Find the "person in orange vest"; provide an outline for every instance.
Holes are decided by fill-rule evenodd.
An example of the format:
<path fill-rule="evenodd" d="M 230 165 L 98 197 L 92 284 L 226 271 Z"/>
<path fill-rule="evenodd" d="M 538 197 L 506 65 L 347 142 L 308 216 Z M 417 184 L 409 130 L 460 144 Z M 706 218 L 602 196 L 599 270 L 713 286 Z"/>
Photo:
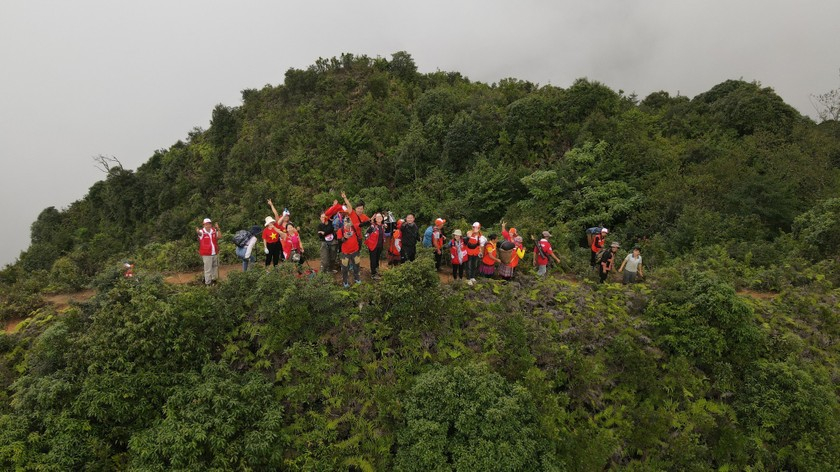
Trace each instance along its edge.
<path fill-rule="evenodd" d="M 471 230 L 467 232 L 467 237 L 465 241 L 468 257 L 466 270 L 468 279 L 470 284 L 474 283 L 478 272 L 478 268 L 480 261 L 482 235 L 480 230 L 481 226 L 479 222 L 474 222 Z"/>
<path fill-rule="evenodd" d="M 403 220 L 399 219 L 396 223 L 395 229 L 393 231 L 388 251 L 388 256 L 389 266 L 394 266 L 399 265 L 402 261 L 402 229 Z"/>
<path fill-rule="evenodd" d="M 452 234 L 452 240 L 450 246 L 450 251 L 453 276 L 453 280 L 464 279 L 464 270 L 467 260 L 467 249 L 464 241 L 462 237 L 462 233 L 460 229 L 456 229 Z"/>
<path fill-rule="evenodd" d="M 218 240 L 221 235 L 221 232 L 218 223 L 214 224 L 210 218 L 204 218 L 202 228 L 195 227 L 199 242 L 199 252 L 203 260 L 205 285 L 209 286 L 218 280 L 219 270 L 219 263 L 218 259 L 219 249 Z"/>
<path fill-rule="evenodd" d="M 500 262 L 497 253 L 497 234 L 490 234 L 484 247 L 480 269 L 480 273 L 487 278 L 492 278 L 495 274 L 495 265 Z"/>
<path fill-rule="evenodd" d="M 520 260 L 524 258 L 526 252 L 523 243 L 523 238 L 518 235 L 514 237 L 512 241 L 506 241 L 500 244 L 498 250 L 501 263 L 498 268 L 497 272 L 500 277 L 505 280 L 510 280 L 514 277 L 515 270 L 518 265 Z M 509 251 L 509 261 L 506 262 L 506 258 L 502 256 L 504 251 Z M 510 231 L 514 231 L 512 227 Z M 510 246 L 509 250 L 506 246 Z"/>
<path fill-rule="evenodd" d="M 596 266 L 596 255 L 603 249 L 607 235 L 610 231 L 606 228 L 602 228 L 599 234 L 595 235 L 591 247 L 591 265 L 594 269 Z"/>

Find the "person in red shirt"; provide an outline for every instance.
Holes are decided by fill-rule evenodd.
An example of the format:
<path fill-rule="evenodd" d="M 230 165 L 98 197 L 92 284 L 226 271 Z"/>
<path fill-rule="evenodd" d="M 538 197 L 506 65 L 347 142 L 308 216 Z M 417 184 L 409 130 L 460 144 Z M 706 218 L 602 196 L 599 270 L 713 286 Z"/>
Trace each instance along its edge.
<path fill-rule="evenodd" d="M 599 234 L 594 236 L 591 248 L 591 265 L 594 269 L 596 265 L 596 256 L 599 251 L 604 247 L 606 238 L 608 233 L 609 232 L 607 228 L 602 228 Z"/>
<path fill-rule="evenodd" d="M 360 250 L 360 246 L 359 239 L 356 235 L 351 221 L 345 221 L 344 225 L 337 233 L 337 237 L 340 241 L 341 253 L 341 268 L 343 284 L 345 288 L 349 287 L 348 275 L 351 270 L 353 271 L 355 282 L 357 284 L 361 283 L 360 272 L 358 261 Z"/>
<path fill-rule="evenodd" d="M 542 238 L 537 243 L 535 247 L 534 254 L 535 254 L 534 263 L 537 268 L 537 276 L 543 276 L 546 274 L 549 261 L 548 256 L 552 257 L 559 265 L 560 261 L 554 254 L 550 243 L 548 240 L 552 235 L 547 231 L 542 231 Z"/>
<path fill-rule="evenodd" d="M 276 220 L 270 216 L 266 216 L 264 227 L 262 234 L 262 239 L 264 244 L 265 256 L 265 264 L 267 271 L 269 265 L 276 267 L 280 260 L 280 256 L 282 249 L 282 245 L 281 240 L 286 237 L 286 233 L 282 231 L 276 223 Z"/>
<path fill-rule="evenodd" d="M 353 230 L 361 245 L 363 234 L 362 227 L 370 225 L 370 218 L 364 213 L 365 203 L 363 200 L 358 200 L 355 207 L 352 206 L 344 191 L 341 194 L 347 208 L 353 208 L 353 210 L 349 211 L 349 216 L 353 226 Z"/>
<path fill-rule="evenodd" d="M 195 227 L 199 242 L 199 252 L 203 260 L 205 285 L 210 285 L 216 282 L 218 278 L 218 269 L 219 265 L 218 256 L 219 250 L 218 239 L 221 235 L 218 223 L 213 224 L 210 218 L 203 219 L 203 228 Z"/>

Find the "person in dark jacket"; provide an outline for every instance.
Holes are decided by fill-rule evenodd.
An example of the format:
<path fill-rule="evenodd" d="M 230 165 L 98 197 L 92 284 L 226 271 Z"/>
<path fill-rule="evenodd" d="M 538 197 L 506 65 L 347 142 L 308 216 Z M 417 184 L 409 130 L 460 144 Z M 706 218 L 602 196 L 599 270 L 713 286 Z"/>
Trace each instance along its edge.
<path fill-rule="evenodd" d="M 403 260 L 408 261 L 414 261 L 416 257 L 416 244 L 421 241 L 419 229 L 415 223 L 415 214 L 410 213 L 405 217 L 405 222 L 402 226 L 402 242 Z"/>
<path fill-rule="evenodd" d="M 325 213 L 321 213 L 320 218 L 320 222 L 318 228 L 318 237 L 321 243 L 320 256 L 320 272 L 327 273 L 330 269 L 333 261 L 336 257 L 336 248 L 338 247 L 335 243 L 335 229 L 332 223 Z"/>

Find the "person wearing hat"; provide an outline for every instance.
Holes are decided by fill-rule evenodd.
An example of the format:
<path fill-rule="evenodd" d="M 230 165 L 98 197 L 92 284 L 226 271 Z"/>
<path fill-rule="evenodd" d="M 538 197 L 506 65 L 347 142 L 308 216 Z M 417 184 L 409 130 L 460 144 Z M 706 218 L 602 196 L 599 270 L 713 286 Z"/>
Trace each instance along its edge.
<path fill-rule="evenodd" d="M 210 218 L 204 218 L 202 228 L 195 227 L 199 242 L 199 252 L 203 260 L 205 285 L 210 285 L 216 282 L 219 273 L 218 269 L 219 265 L 218 256 L 219 249 L 218 240 L 221 235 L 221 232 L 218 223 L 213 223 Z"/>
<path fill-rule="evenodd" d="M 598 268 L 600 280 L 600 283 L 604 283 L 613 267 L 613 263 L 615 258 L 615 254 L 620 246 L 619 242 L 612 242 L 611 245 L 610 250 L 603 252 L 598 261 Z"/>
<path fill-rule="evenodd" d="M 642 259 L 640 252 L 640 246 L 634 246 L 632 253 L 627 254 L 618 271 L 623 274 L 623 284 L 635 283 L 637 279 L 637 275 L 643 278 Z"/>
<path fill-rule="evenodd" d="M 604 248 L 606 237 L 609 232 L 608 228 L 602 228 L 599 234 L 595 235 L 591 247 L 591 267 L 595 268 L 596 264 L 596 257 L 599 252 Z"/>
<path fill-rule="evenodd" d="M 534 264 L 537 269 L 537 276 L 544 276 L 547 272 L 547 266 L 549 262 L 549 257 L 553 258 L 558 265 L 561 262 L 553 252 L 552 246 L 548 240 L 551 236 L 550 232 L 546 231 L 542 231 L 542 237 L 535 246 L 534 255 L 535 253 Z"/>
<path fill-rule="evenodd" d="M 236 255 L 242 260 L 243 268 L 243 272 L 247 271 L 250 264 L 255 262 L 256 258 L 253 250 L 262 231 L 258 225 L 253 225 L 248 231 L 251 236 L 248 240 L 245 246 L 239 247 L 236 248 Z"/>
<path fill-rule="evenodd" d="M 468 259 L 466 246 L 462 237 L 462 233 L 460 229 L 455 229 L 452 234 L 452 240 L 450 246 L 450 251 L 453 276 L 453 280 L 464 279 L 464 268 Z"/>
<path fill-rule="evenodd" d="M 440 270 L 443 259 L 443 248 L 446 241 L 446 237 L 443 232 L 442 228 L 446 221 L 446 220 L 439 218 L 436 219 L 434 227 L 432 229 L 431 240 L 432 246 L 434 249 L 435 264 L 436 270 Z"/>
<path fill-rule="evenodd" d="M 479 222 L 473 222 L 472 229 L 467 232 L 467 237 L 465 240 L 468 258 L 467 262 L 466 273 L 470 283 L 474 283 L 478 272 L 482 247 L 481 240 L 482 242 L 483 237 L 480 230 L 481 226 Z"/>
<path fill-rule="evenodd" d="M 281 239 L 286 237 L 286 233 L 282 231 L 273 217 L 267 216 L 265 220 L 264 228 L 262 232 L 262 238 L 264 246 L 265 258 L 265 266 L 267 270 L 269 265 L 276 267 L 280 260 L 282 249 Z"/>

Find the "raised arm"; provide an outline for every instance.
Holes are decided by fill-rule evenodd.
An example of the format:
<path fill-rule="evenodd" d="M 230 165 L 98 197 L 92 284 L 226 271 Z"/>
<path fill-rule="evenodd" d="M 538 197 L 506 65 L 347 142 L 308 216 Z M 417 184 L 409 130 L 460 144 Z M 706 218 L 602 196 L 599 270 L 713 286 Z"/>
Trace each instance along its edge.
<path fill-rule="evenodd" d="M 280 221 L 280 217 L 271 199 L 268 199 L 267 202 L 269 205 L 273 213 L 274 217 L 274 218 L 276 221 Z"/>

